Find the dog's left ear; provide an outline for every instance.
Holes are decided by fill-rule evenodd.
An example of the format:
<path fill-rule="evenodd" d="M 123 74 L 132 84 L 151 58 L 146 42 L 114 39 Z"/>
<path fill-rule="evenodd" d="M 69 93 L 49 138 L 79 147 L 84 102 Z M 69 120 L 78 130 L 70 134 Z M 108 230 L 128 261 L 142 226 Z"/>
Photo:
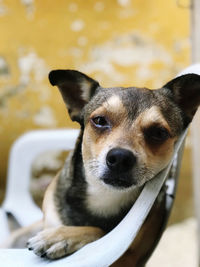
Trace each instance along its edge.
<path fill-rule="evenodd" d="M 96 90 L 99 86 L 99 83 L 94 80 L 86 75 L 78 71 L 72 70 L 54 70 L 49 73 L 49 79 L 50 83 L 54 86 L 54 85 L 58 86 L 64 101 L 68 109 L 68 111 L 70 116 L 73 121 L 81 122 L 81 112 L 83 108 L 89 101 L 94 94 Z"/>
<path fill-rule="evenodd" d="M 167 84 L 163 87 L 168 89 L 172 92 L 173 96 L 172 95 L 173 99 L 178 105 L 181 108 L 185 115 L 188 122 L 190 122 L 192 119 L 197 109 L 200 104 L 200 75 L 194 74 L 187 74 L 178 77 L 167 83 Z"/>

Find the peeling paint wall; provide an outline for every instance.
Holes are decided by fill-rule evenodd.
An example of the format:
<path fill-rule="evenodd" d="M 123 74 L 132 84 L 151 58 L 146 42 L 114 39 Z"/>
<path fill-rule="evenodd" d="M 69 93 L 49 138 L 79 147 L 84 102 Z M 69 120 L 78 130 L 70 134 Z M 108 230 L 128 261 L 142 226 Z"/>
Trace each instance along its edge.
<path fill-rule="evenodd" d="M 0 0 L 0 143 L 0 182 L 2 186 L 6 173 L 8 152 L 13 141 L 20 135 L 29 130 L 39 128 L 76 127 L 69 119 L 63 103 L 57 90 L 49 85 L 47 78 L 49 70 L 57 68 L 74 68 L 85 72 L 101 82 L 103 86 L 119 85 L 159 87 L 189 63 L 189 9 L 177 7 L 177 1 L 173 0 L 88 0 L 84 1 L 78 0 L 41 1 L 37 0 Z"/>

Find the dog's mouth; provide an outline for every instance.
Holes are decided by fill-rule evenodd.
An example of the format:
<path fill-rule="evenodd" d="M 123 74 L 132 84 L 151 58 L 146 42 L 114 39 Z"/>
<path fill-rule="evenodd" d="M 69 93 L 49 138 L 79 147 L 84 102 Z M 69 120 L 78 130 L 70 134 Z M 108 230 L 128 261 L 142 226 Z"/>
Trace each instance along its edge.
<path fill-rule="evenodd" d="M 115 174 L 113 175 L 112 173 L 108 172 L 109 173 L 105 173 L 101 179 L 105 184 L 110 185 L 113 187 L 121 189 L 125 189 L 130 187 L 134 185 L 136 185 L 136 180 L 135 182 L 133 178 L 130 173 L 122 174 Z"/>

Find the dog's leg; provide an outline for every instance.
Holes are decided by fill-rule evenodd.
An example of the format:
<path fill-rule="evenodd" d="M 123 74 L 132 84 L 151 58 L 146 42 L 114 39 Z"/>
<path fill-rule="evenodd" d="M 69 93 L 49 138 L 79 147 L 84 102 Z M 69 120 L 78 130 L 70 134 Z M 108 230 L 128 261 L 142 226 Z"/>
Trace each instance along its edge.
<path fill-rule="evenodd" d="M 99 228 L 95 227 L 90 227 L 82 226 L 84 227 L 70 226 L 60 226 L 56 227 L 49 228 L 38 233 L 35 237 L 31 238 L 28 242 L 28 248 L 34 251 L 35 254 L 42 257 L 46 257 L 50 259 L 57 259 L 72 253 L 79 249 L 88 243 L 89 243 L 98 239 L 104 235 L 103 231 Z"/>
<path fill-rule="evenodd" d="M 27 240 L 38 233 L 38 232 L 42 230 L 43 226 L 43 220 L 36 222 L 30 226 L 21 228 L 11 233 L 11 234 L 6 241 L 1 244 L 0 243 L 0 248 L 25 248 L 27 243 Z"/>

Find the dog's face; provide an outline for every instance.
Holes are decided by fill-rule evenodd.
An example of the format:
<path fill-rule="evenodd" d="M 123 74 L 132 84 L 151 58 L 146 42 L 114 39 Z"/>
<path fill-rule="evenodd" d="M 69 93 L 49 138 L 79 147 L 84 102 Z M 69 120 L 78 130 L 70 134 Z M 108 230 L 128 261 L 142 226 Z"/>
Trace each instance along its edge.
<path fill-rule="evenodd" d="M 108 98 L 106 95 L 106 90 L 101 90 L 85 108 L 85 127 L 82 148 L 84 164 L 87 176 L 92 181 L 95 179 L 106 184 L 120 189 L 135 186 L 140 186 L 153 177 L 168 164 L 173 152 L 174 144 L 177 138 L 178 128 L 182 128 L 182 121 L 179 113 L 174 106 L 170 111 L 169 118 L 175 113 L 177 113 L 175 119 L 177 123 L 175 129 L 170 121 L 163 114 L 167 114 L 168 108 L 164 102 L 164 108 L 162 105 L 163 100 L 159 101 L 151 91 L 147 89 L 127 88 L 114 88 Z"/>
<path fill-rule="evenodd" d="M 151 90 L 144 88 L 141 89 L 133 87 L 125 88 L 118 87 L 114 88 L 103 88 L 95 81 L 80 72 L 68 70 L 57 70 L 50 73 L 50 82 L 54 85 L 58 85 L 68 109 L 70 115 L 72 119 L 78 121 L 84 129 L 82 148 L 82 154 L 87 182 L 93 185 L 107 186 L 115 190 L 122 190 L 141 186 L 147 181 L 151 179 L 159 172 L 166 167 L 169 162 L 174 150 L 174 145 L 180 134 L 192 119 L 200 102 L 200 76 L 193 74 L 184 75 L 173 80 L 160 89 L 156 90 Z"/>

